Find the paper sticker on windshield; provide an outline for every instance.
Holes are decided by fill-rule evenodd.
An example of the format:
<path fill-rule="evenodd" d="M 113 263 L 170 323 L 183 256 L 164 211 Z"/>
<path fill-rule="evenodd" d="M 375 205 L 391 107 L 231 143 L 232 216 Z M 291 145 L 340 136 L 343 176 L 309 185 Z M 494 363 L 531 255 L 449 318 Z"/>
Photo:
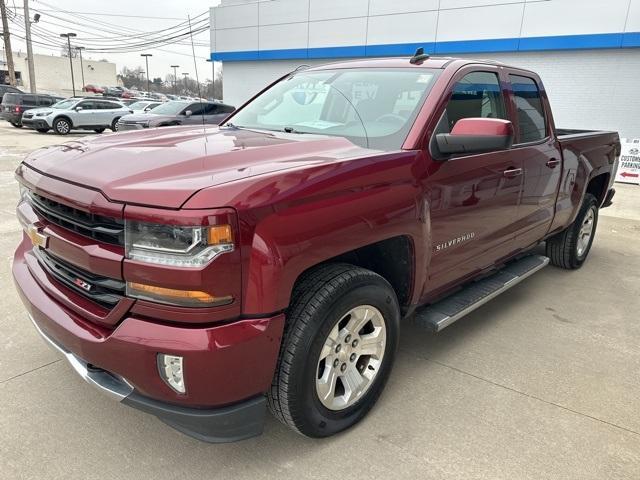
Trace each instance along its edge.
<path fill-rule="evenodd" d="M 423 74 L 419 75 L 416 81 L 416 83 L 426 84 L 430 83 L 431 79 L 432 79 L 433 75 L 429 74 Z"/>
<path fill-rule="evenodd" d="M 337 126 L 344 124 L 339 123 L 326 121 L 322 120 L 312 121 L 302 122 L 296 123 L 295 127 L 307 127 L 320 130 L 331 128 Z"/>

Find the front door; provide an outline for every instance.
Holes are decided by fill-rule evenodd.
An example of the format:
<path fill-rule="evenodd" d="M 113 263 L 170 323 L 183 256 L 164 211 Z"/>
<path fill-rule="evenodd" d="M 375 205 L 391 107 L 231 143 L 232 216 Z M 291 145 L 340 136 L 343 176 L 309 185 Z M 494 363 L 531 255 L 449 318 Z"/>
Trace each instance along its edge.
<path fill-rule="evenodd" d="M 512 252 L 518 204 L 522 189 L 522 165 L 518 157 L 509 150 L 469 155 L 458 155 L 448 158 L 441 156 L 439 162 L 428 178 L 427 200 L 430 204 L 431 220 L 431 257 L 428 274 L 429 280 L 424 293 L 426 297 L 460 279 L 492 265 L 497 259 L 507 256 Z M 509 119 L 504 96 L 497 69 L 484 66 L 482 71 L 465 71 L 460 73 L 434 134 L 450 131 L 457 121 L 463 118 L 490 118 Z M 430 147 L 433 157 L 438 158 L 437 144 L 432 141 Z"/>

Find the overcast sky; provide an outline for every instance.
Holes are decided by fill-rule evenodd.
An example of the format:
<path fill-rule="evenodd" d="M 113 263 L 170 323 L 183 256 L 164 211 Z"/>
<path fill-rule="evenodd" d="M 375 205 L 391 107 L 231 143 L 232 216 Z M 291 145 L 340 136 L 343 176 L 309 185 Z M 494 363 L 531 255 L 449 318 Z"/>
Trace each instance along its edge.
<path fill-rule="evenodd" d="M 81 0 L 29 0 L 32 18 L 37 11 L 41 14 L 40 24 L 34 27 L 34 33 L 39 26 L 56 34 L 47 36 L 48 42 L 62 45 L 63 41 L 58 34 L 67 31 L 76 31 L 78 35 L 74 42 L 78 45 L 83 45 L 83 37 L 90 38 L 115 37 L 113 33 L 105 31 L 112 27 L 128 30 L 133 33 L 142 32 L 146 33 L 169 28 L 187 20 L 187 15 L 194 17 L 208 11 L 210 7 L 217 5 L 220 0 L 151 0 L 142 2 L 138 0 L 109 0 L 101 2 Z M 144 53 L 154 54 L 149 60 L 150 77 L 163 77 L 172 72 L 170 65 L 181 65 L 177 73 L 188 72 L 192 78 L 196 75 L 191 46 L 188 40 L 182 43 L 158 47 L 145 48 Z M 198 73 L 201 81 L 212 78 L 212 66 L 204 60 L 210 57 L 208 29 L 194 37 L 195 48 Z M 86 52 L 83 56 L 95 60 L 106 59 L 117 64 L 118 73 L 123 66 L 131 67 L 144 66 L 144 59 L 139 56 L 143 51 L 133 53 L 108 53 Z M 7 7 L 11 11 L 23 16 L 23 0 L 6 0 Z M 12 35 L 12 47 L 14 51 L 26 51 L 24 42 Z M 34 44 L 34 51 L 38 53 L 59 55 L 55 48 L 47 48 Z M 24 37 L 24 27 L 11 22 L 10 33 Z M 74 12 L 102 23 L 100 24 L 72 17 L 59 10 Z"/>

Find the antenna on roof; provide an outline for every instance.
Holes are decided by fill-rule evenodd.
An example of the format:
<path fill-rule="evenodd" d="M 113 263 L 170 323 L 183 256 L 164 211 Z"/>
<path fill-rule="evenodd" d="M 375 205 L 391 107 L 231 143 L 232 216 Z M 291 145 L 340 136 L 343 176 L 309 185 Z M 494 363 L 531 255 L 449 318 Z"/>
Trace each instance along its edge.
<path fill-rule="evenodd" d="M 414 55 L 410 60 L 410 63 L 416 65 L 420 65 L 426 60 L 430 58 L 429 54 L 425 54 L 424 52 L 424 48 L 423 47 L 419 47 L 416 51 Z"/>

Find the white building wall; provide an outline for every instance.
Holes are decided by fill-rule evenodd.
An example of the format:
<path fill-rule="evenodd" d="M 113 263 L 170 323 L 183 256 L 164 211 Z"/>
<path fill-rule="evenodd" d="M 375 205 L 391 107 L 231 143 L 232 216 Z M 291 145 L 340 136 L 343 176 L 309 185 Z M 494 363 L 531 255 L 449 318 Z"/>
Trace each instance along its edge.
<path fill-rule="evenodd" d="M 617 129 L 623 136 L 640 137 L 640 4 L 640 0 L 458 0 L 269 0 L 262 1 L 223 0 L 221 7 L 212 9 L 212 58 L 224 61 L 224 85 L 225 101 L 238 105 L 276 78 L 303 64 L 315 65 L 345 58 L 410 54 L 423 44 L 429 53 L 466 57 L 489 58 L 534 70 L 542 76 L 553 106 L 557 125 L 569 128 Z"/>
<path fill-rule="evenodd" d="M 37 90 L 41 93 L 52 93 L 64 96 L 72 94 L 72 86 L 69 59 L 64 57 L 34 54 L 34 66 Z M 82 72 L 84 76 L 85 84 L 91 84 L 101 86 L 112 86 L 117 84 L 116 67 L 115 63 L 95 61 L 90 59 L 83 59 L 83 72 L 81 70 L 81 63 L 79 58 L 73 58 L 73 64 L 76 93 L 81 95 L 82 87 Z M 22 83 L 20 87 L 28 92 L 29 84 L 29 76 L 26 53 L 14 53 L 15 70 L 21 73 Z"/>

